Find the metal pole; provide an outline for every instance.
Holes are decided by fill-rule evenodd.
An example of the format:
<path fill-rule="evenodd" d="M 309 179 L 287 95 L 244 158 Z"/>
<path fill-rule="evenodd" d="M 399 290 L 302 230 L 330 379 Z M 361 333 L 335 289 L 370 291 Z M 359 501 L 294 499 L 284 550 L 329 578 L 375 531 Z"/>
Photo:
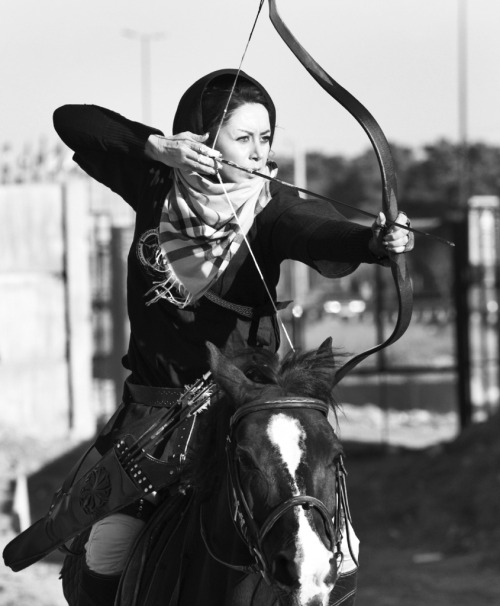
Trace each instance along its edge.
<path fill-rule="evenodd" d="M 150 124 L 152 115 L 151 112 L 151 42 L 157 40 L 164 38 L 165 34 L 163 32 L 147 33 L 142 33 L 129 29 L 123 30 L 123 36 L 139 40 L 140 44 L 141 66 L 141 88 L 142 110 L 142 118 L 144 123 Z"/>
<path fill-rule="evenodd" d="M 379 394 L 379 406 L 383 415 L 383 424 L 381 430 L 380 440 L 385 447 L 389 447 L 390 434 L 389 407 L 390 409 L 388 382 L 388 366 L 386 352 L 386 348 L 376 353 L 376 365 L 378 378 Z M 374 318 L 376 333 L 376 342 L 381 343 L 385 341 L 386 318 L 387 308 L 385 298 L 385 282 L 381 265 L 375 265 L 375 291 L 376 295 L 375 299 Z"/>
<path fill-rule="evenodd" d="M 470 335 L 470 312 L 469 297 L 470 283 L 468 217 L 467 203 L 469 196 L 468 157 L 467 91 L 467 0 L 458 0 L 458 120 L 459 154 L 457 166 L 458 194 L 458 207 L 461 215 L 455 224 L 457 248 L 454 257 L 456 317 L 456 343 L 457 351 L 460 425 L 463 430 L 472 422 L 471 378 Z"/>
<path fill-rule="evenodd" d="M 146 124 L 150 124 L 151 120 L 151 80 L 150 75 L 151 71 L 150 66 L 150 38 L 144 35 L 140 37 L 141 47 L 141 59 L 142 93 L 143 120 Z"/>
<path fill-rule="evenodd" d="M 469 272 L 469 233 L 468 215 L 464 213 L 462 217 L 458 217 L 454 224 L 454 240 L 457 244 L 453 255 L 454 277 L 454 297 L 456 309 L 455 330 L 458 373 L 457 377 L 458 389 L 460 426 L 463 431 L 472 421 L 471 378 L 470 333 L 469 329 L 470 321 L 469 291 L 470 287 Z"/>
<path fill-rule="evenodd" d="M 458 121 L 459 143 L 460 147 L 458 172 L 459 184 L 459 207 L 465 209 L 469 197 L 468 144 L 468 81 L 467 58 L 467 41 L 468 36 L 467 25 L 467 0 L 458 0 L 458 107 Z"/>
<path fill-rule="evenodd" d="M 305 344 L 305 328 L 306 298 L 309 288 L 309 268 L 305 265 L 297 261 L 291 261 L 291 273 L 292 295 L 294 303 L 292 316 L 293 328 L 293 340 L 296 348 L 303 348 Z M 297 145 L 294 148 L 294 183 L 303 188 L 307 187 L 307 153 Z"/>

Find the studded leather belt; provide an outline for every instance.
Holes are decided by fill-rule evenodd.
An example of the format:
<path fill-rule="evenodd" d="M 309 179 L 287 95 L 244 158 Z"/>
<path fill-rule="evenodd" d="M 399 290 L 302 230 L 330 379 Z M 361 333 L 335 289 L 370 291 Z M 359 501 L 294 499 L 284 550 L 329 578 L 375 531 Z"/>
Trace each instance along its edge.
<path fill-rule="evenodd" d="M 148 386 L 133 384 L 127 380 L 125 383 L 123 398 L 123 402 L 127 404 L 141 404 L 156 407 L 169 407 L 178 402 L 179 398 L 183 392 L 183 388 L 172 388 Z"/>

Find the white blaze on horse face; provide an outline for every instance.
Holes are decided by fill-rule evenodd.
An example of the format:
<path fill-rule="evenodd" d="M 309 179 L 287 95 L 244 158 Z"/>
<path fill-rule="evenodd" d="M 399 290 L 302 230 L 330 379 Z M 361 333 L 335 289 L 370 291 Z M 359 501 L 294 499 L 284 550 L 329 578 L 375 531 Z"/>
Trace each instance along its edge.
<path fill-rule="evenodd" d="M 300 585 L 298 598 L 301 605 L 305 606 L 314 598 L 321 599 L 323 606 L 327 606 L 332 584 L 326 584 L 324 580 L 330 572 L 330 561 L 332 554 L 324 545 L 312 527 L 302 507 L 295 507 L 293 511 L 298 521 L 298 531 L 295 538 L 296 548 L 296 556 L 295 563 L 299 572 L 299 581 Z M 292 479 L 291 486 L 293 496 L 300 494 L 297 472 L 300 462 L 305 453 L 305 432 L 298 420 L 282 413 L 271 416 L 267 429 L 267 434 L 271 442 L 276 448 L 286 468 Z"/>
<path fill-rule="evenodd" d="M 287 469 L 293 480 L 293 495 L 299 494 L 296 483 L 296 472 L 303 454 L 301 442 L 304 440 L 305 434 L 298 420 L 281 413 L 271 416 L 267 431 L 268 436 L 271 442 L 277 449 Z"/>

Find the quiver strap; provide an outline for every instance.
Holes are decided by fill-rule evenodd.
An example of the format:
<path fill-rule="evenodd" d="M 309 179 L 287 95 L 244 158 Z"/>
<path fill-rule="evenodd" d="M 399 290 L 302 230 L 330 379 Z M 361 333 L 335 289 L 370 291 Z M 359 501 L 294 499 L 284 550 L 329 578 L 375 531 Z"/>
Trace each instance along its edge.
<path fill-rule="evenodd" d="M 19 571 L 31 565 L 110 514 L 119 511 L 143 497 L 153 494 L 178 482 L 198 411 L 208 404 L 212 388 L 207 376 L 188 388 L 175 404 L 162 406 L 165 396 L 163 388 L 138 388 L 136 396 L 145 395 L 149 398 L 159 396 L 158 402 L 146 402 L 149 412 L 148 416 L 137 421 L 133 428 L 133 435 L 122 433 L 113 446 L 102 457 L 95 447 L 91 447 L 78 463 L 55 496 L 47 514 L 9 543 L 3 553 L 5 562 L 13 571 Z"/>
<path fill-rule="evenodd" d="M 105 455 L 93 467 L 71 486 L 67 487 L 63 486 L 55 495 L 49 511 L 45 516 L 15 538 L 6 547 L 3 554 L 6 565 L 16 572 L 25 568 L 38 561 L 99 520 L 110 514 L 139 499 L 144 495 L 143 491 L 127 474 L 120 463 L 116 452 L 113 448 Z"/>

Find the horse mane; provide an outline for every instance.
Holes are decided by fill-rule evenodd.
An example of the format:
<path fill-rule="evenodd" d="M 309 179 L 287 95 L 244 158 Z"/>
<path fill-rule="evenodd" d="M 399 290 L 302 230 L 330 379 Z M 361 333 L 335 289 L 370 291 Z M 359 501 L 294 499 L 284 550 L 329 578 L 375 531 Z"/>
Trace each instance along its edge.
<path fill-rule="evenodd" d="M 335 415 L 338 405 L 335 401 L 332 392 L 335 372 L 339 365 L 337 359 L 346 355 L 337 351 L 334 357 L 331 348 L 308 351 L 289 352 L 281 362 L 278 355 L 260 348 L 245 348 L 231 355 L 231 362 L 241 370 L 252 382 L 266 386 L 277 386 L 284 396 L 297 396 L 318 399 L 329 404 Z M 230 419 L 237 405 L 226 397 L 222 396 L 212 403 L 207 410 L 198 419 L 199 424 L 193 444 L 188 455 L 185 471 L 185 478 L 188 484 L 193 486 L 202 500 L 208 498 L 219 484 L 225 471 L 225 457 L 224 446 Z"/>
<path fill-rule="evenodd" d="M 281 362 L 276 354 L 263 349 L 247 348 L 239 352 L 234 356 L 233 361 L 247 377 L 256 383 L 274 385 L 278 386 L 284 391 L 284 395 L 291 395 L 314 398 L 327 402 L 335 410 L 338 406 L 333 397 L 332 388 L 336 370 L 339 366 L 338 360 L 348 355 L 338 350 L 334 352 L 329 348 L 310 351 L 290 351 Z"/>
<path fill-rule="evenodd" d="M 277 382 L 288 394 L 318 399 L 329 404 L 334 412 L 339 407 L 333 396 L 333 385 L 336 370 L 339 366 L 338 359 L 346 355 L 337 351 L 334 356 L 330 348 L 318 351 L 292 352 L 286 355 L 280 366 Z"/>

